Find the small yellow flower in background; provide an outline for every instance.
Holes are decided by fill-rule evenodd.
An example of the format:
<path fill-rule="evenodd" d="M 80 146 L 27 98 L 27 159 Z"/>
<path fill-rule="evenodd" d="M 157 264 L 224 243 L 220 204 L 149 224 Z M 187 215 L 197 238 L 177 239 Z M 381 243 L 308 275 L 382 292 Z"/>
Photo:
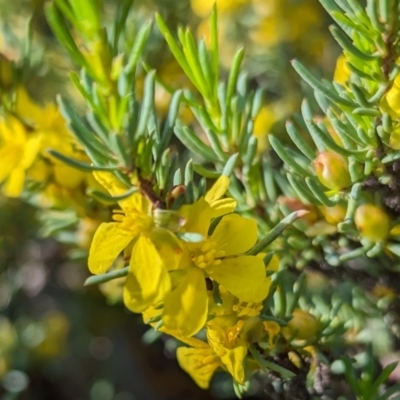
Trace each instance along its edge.
<path fill-rule="evenodd" d="M 15 118 L 11 116 L 7 116 L 7 118 L 0 121 L 0 183 L 4 183 L 2 189 L 5 195 L 11 197 L 17 197 L 22 193 L 27 171 L 32 165 L 36 158 L 40 150 L 41 142 L 41 135 L 36 133 L 28 133 L 24 126 Z"/>
<path fill-rule="evenodd" d="M 334 72 L 334 76 L 333 80 L 338 83 L 344 85 L 347 83 L 350 77 L 351 72 L 348 66 L 347 65 L 347 61 L 346 56 L 343 54 L 338 57 L 336 64 L 336 67 Z"/>
<path fill-rule="evenodd" d="M 265 152 L 269 148 L 268 135 L 271 133 L 270 130 L 275 123 L 280 119 L 281 115 L 277 112 L 278 108 L 273 104 L 269 104 L 271 105 L 261 107 L 261 108 L 254 121 L 253 134 L 258 140 L 258 152 L 261 153 Z"/>
<path fill-rule="evenodd" d="M 82 161 L 88 161 L 88 158 L 80 148 L 72 135 L 68 130 L 65 121 L 56 105 L 52 103 L 47 104 L 43 107 L 36 104 L 29 96 L 24 88 L 18 88 L 16 95 L 16 102 L 15 106 L 18 117 L 41 135 L 41 145 L 40 150 L 42 156 L 51 162 L 51 170 L 49 174 L 53 176 L 55 183 L 68 189 L 75 189 L 82 183 L 89 174 L 78 170 L 67 165 L 47 154 L 47 149 L 53 149 L 58 151 L 66 156 Z"/>
<path fill-rule="evenodd" d="M 247 4 L 250 4 L 251 0 L 191 0 L 191 4 L 193 12 L 198 16 L 202 18 L 208 17 L 211 12 L 214 3 L 216 4 L 218 11 L 221 15 L 224 14 L 236 11 L 240 7 Z"/>
<path fill-rule="evenodd" d="M 44 315 L 41 321 L 44 331 L 44 340 L 34 350 L 35 354 L 40 357 L 49 358 L 57 357 L 65 351 L 66 349 L 67 336 L 70 328 L 70 324 L 66 315 L 57 310 L 53 310 Z"/>
<path fill-rule="evenodd" d="M 398 119 L 400 116 L 400 74 L 396 76 L 390 89 L 382 99 L 381 104 L 380 102 L 380 107 L 383 112 L 388 112 L 393 119 Z"/>

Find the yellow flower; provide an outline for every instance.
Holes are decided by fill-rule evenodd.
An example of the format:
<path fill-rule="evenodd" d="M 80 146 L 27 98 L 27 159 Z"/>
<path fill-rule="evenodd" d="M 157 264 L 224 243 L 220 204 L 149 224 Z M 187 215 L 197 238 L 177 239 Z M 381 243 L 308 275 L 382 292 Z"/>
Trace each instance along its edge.
<path fill-rule="evenodd" d="M 207 337 L 208 343 L 202 341 L 194 338 L 183 339 L 184 342 L 193 347 L 181 347 L 177 349 L 177 359 L 181 368 L 189 374 L 200 388 L 207 389 L 214 373 L 219 367 L 229 372 L 236 381 L 241 384 L 244 384 L 245 372 L 243 362 L 247 354 L 247 347 L 245 342 L 235 337 L 235 331 L 241 328 L 233 327 L 230 332 L 226 332 L 221 328 L 217 326 L 209 326 L 207 330 Z"/>
<path fill-rule="evenodd" d="M 191 4 L 193 12 L 199 17 L 204 18 L 208 16 L 211 11 L 214 4 L 215 3 L 220 14 L 224 14 L 236 11 L 240 7 L 251 2 L 248 0 L 191 0 Z"/>
<path fill-rule="evenodd" d="M 31 167 L 39 151 L 41 142 L 41 136 L 35 133 L 29 134 L 21 123 L 15 118 L 7 115 L 7 119 L 0 120 L 0 183 L 3 183 L 3 192 L 6 196 L 13 197 L 18 197 L 21 193 L 23 189 L 27 170 Z"/>
<path fill-rule="evenodd" d="M 338 57 L 334 74 L 334 81 L 340 84 L 345 85 L 349 79 L 350 77 L 351 72 L 349 68 L 346 63 L 347 63 L 347 61 L 346 56 L 343 54 Z"/>
<path fill-rule="evenodd" d="M 383 112 L 388 112 L 392 118 L 397 119 L 400 115 L 400 74 L 396 76 L 396 77 L 390 89 L 382 99 L 380 107 Z"/>
<path fill-rule="evenodd" d="M 185 271 L 185 276 L 177 286 L 165 299 L 163 315 L 163 321 L 166 328 L 179 332 L 183 336 L 192 336 L 200 330 L 206 322 L 208 310 L 208 300 L 206 282 L 206 277 L 217 282 L 242 301 L 251 302 L 258 302 L 263 300 L 268 292 L 270 281 L 266 277 L 265 267 L 262 259 L 254 256 L 243 255 L 257 242 L 257 225 L 255 221 L 235 214 L 225 215 L 234 210 L 236 203 L 231 199 L 220 199 L 226 191 L 229 180 L 225 177 L 221 177 L 207 194 L 205 198 L 201 198 L 194 204 L 181 207 L 180 211 L 186 220 L 185 229 L 189 232 L 200 233 L 205 239 L 198 243 L 185 243 L 180 267 Z M 221 220 L 212 234 L 208 236 L 211 220 L 225 214 Z"/>
<path fill-rule="evenodd" d="M 152 208 L 150 203 L 142 194 L 135 193 L 128 198 L 119 202 L 121 209 L 115 212 L 114 217 L 115 222 L 101 223 L 94 236 L 90 249 L 88 262 L 90 271 L 94 274 L 100 274 L 106 272 L 124 249 L 130 249 L 130 269 L 125 283 L 123 297 L 126 306 L 134 312 L 140 312 L 151 305 L 160 302 L 170 290 L 171 284 L 167 268 L 163 259 L 167 259 L 173 263 L 179 261 L 180 249 L 173 237 L 168 231 L 155 227 L 151 214 Z M 94 172 L 96 179 L 113 195 L 119 195 L 128 190 L 110 173 Z M 171 244 L 171 250 L 166 246 L 157 247 L 156 242 Z M 171 252 L 176 255 L 176 258 L 170 256 Z M 172 269 L 174 265 L 167 266 Z"/>
<path fill-rule="evenodd" d="M 200 388 L 208 390 L 210 381 L 214 373 L 221 365 L 221 361 L 212 348 L 207 343 L 197 339 L 191 338 L 193 341 L 193 347 L 179 347 L 177 350 L 177 359 L 181 368 L 188 373 Z"/>
<path fill-rule="evenodd" d="M 60 186 L 71 190 L 77 188 L 89 174 L 78 170 L 67 165 L 49 155 L 46 151 L 51 148 L 58 151 L 66 156 L 82 161 L 88 161 L 88 158 L 80 148 L 74 137 L 68 130 L 64 119 L 56 105 L 52 103 L 47 104 L 43 107 L 36 104 L 29 96 L 25 89 L 21 87 L 16 90 L 16 115 L 41 136 L 41 143 L 40 147 L 41 155 L 51 161 L 50 166 L 46 165 L 52 172 L 54 181 Z M 40 162 L 38 158 L 35 163 Z"/>

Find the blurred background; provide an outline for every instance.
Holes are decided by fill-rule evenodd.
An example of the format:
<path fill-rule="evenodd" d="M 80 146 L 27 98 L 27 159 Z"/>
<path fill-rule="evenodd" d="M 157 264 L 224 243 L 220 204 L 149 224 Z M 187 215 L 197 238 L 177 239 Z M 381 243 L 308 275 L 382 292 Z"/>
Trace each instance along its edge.
<path fill-rule="evenodd" d="M 0 196 L 0 400 L 43 400 L 171 400 L 234 399 L 231 380 L 223 373 L 216 376 L 209 392 L 201 391 L 179 367 L 175 359 L 176 341 L 158 335 L 144 326 L 140 317 L 125 310 L 121 302 L 118 282 L 87 288 L 82 285 L 88 275 L 86 264 L 87 245 L 98 223 L 109 218 L 109 209 L 91 206 L 91 217 L 85 219 L 79 211 L 79 194 L 69 194 L 75 207 L 71 215 L 71 204 L 60 201 L 64 193 L 60 185 L 34 198 L 11 199 Z M 250 86 L 265 88 L 264 103 L 256 120 L 255 133 L 266 150 L 268 146 L 266 136 L 272 132 L 284 137 L 283 123 L 287 117 L 298 110 L 301 99 L 307 90 L 291 68 L 290 59 L 299 58 L 314 71 L 328 79 L 332 78 L 338 52 L 328 32 L 329 19 L 317 0 L 217 0 L 222 68 L 228 72 L 235 51 L 243 45 L 247 51 L 244 66 Z M 61 93 L 80 105 L 82 100 L 69 83 L 69 71 L 73 66 L 62 48 L 58 46 L 44 17 L 44 0 L 0 0 L 0 52 L 7 60 L 20 61 L 27 36 L 27 22 L 32 16 L 33 40 L 29 50 L 29 62 L 19 63 L 18 80 L 37 104 L 54 101 L 56 94 Z M 173 30 L 179 24 L 190 26 L 200 36 L 207 36 L 209 15 L 214 0 L 137 0 L 127 30 L 134 34 L 143 22 L 159 11 Z M 168 51 L 160 34 L 154 26 L 146 54 L 146 65 L 156 69 L 159 76 L 172 87 L 187 85 L 186 79 Z M 160 85 L 156 90 L 156 105 L 161 118 L 165 115 L 170 96 Z M 247 397 L 253 399 L 267 399 L 262 382 L 255 382 Z M 104 4 L 105 19 L 111 19 L 118 1 L 106 0 Z M 2 89 L 6 89 L 7 83 L 3 75 Z M 143 68 L 142 76 L 138 76 L 139 86 L 145 73 Z M 43 209 L 39 212 L 35 207 L 39 203 Z"/>

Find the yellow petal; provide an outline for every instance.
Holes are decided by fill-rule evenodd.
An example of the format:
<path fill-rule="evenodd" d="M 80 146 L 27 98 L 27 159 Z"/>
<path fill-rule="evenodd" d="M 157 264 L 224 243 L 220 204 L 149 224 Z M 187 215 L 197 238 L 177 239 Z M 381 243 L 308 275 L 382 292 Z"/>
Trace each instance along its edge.
<path fill-rule="evenodd" d="M 209 204 L 205 200 L 204 198 L 201 198 L 193 204 L 187 205 L 182 206 L 179 210 L 182 216 L 186 221 L 184 228 L 186 232 L 193 232 L 198 233 L 206 237 L 208 232 L 212 216 L 212 210 Z"/>
<path fill-rule="evenodd" d="M 151 234 L 151 238 L 156 248 L 168 270 L 174 270 L 178 268 L 183 254 L 183 250 L 176 236 L 169 231 L 165 229 L 159 228 L 154 228 Z"/>
<path fill-rule="evenodd" d="M 31 125 L 40 126 L 43 124 L 43 120 L 46 119 L 46 114 L 42 108 L 35 104 L 29 96 L 25 88 L 19 87 L 16 91 L 16 97 L 15 110 L 18 115 Z"/>
<path fill-rule="evenodd" d="M 55 164 L 53 167 L 54 176 L 56 181 L 59 185 L 68 189 L 74 189 L 78 187 L 82 183 L 85 178 L 85 173 L 69 166 L 64 164 Z"/>
<path fill-rule="evenodd" d="M 224 329 L 214 325 L 207 328 L 207 338 L 210 345 L 216 354 L 219 356 L 222 363 L 237 382 L 244 384 L 245 373 L 243 365 L 243 361 L 247 354 L 247 346 L 242 341 L 238 340 L 234 346 L 229 346 L 226 342 Z"/>
<path fill-rule="evenodd" d="M 236 214 L 230 214 L 225 216 L 224 216 L 216 228 L 211 237 L 211 240 L 217 243 L 216 251 L 221 250 L 225 251 L 225 256 L 238 255 L 244 253 L 252 247 L 257 242 L 257 222 L 253 219 L 244 218 Z"/>
<path fill-rule="evenodd" d="M 204 325 L 206 321 L 208 300 L 204 273 L 198 268 L 192 267 L 183 281 L 165 299 L 163 315 L 163 321 L 166 328 L 178 331 L 183 337 L 192 336 L 198 332 Z"/>
<path fill-rule="evenodd" d="M 223 175 L 222 174 L 207 193 L 205 197 L 205 200 L 210 204 L 215 201 L 221 199 L 219 198 L 223 197 L 229 187 L 230 181 L 230 180 L 227 176 Z"/>
<path fill-rule="evenodd" d="M 0 150 L 0 183 L 6 179 L 19 162 L 19 151 L 21 151 L 21 147 L 17 149 L 7 145 L 4 145 Z"/>
<path fill-rule="evenodd" d="M 188 373 L 200 388 L 208 390 L 210 381 L 215 371 L 219 366 L 218 359 L 211 348 L 202 349 L 186 347 L 181 347 L 177 349 L 177 359 L 180 366 L 184 371 Z"/>
<path fill-rule="evenodd" d="M 160 256 L 150 238 L 142 234 L 138 239 L 133 248 L 130 264 L 130 268 L 124 288 L 124 302 L 127 307 L 134 312 L 141 312 L 151 305 L 156 304 L 163 300 L 171 288 L 170 278 L 167 270 Z"/>
<path fill-rule="evenodd" d="M 113 196 L 117 196 L 123 194 L 128 190 L 127 186 L 120 181 L 112 172 L 100 171 L 93 171 L 93 175 L 98 182 Z"/>
<path fill-rule="evenodd" d="M 236 200 L 230 198 L 227 198 L 223 199 L 217 200 L 211 203 L 212 210 L 212 218 L 216 218 L 223 215 L 233 212 L 236 207 L 237 203 Z"/>
<path fill-rule="evenodd" d="M 25 145 L 23 154 L 20 162 L 21 168 L 22 166 L 25 170 L 31 166 L 38 155 L 40 149 L 41 143 L 41 135 L 35 134 L 37 135 L 31 135 L 28 140 L 27 140 Z"/>
<path fill-rule="evenodd" d="M 280 331 L 280 327 L 276 322 L 272 321 L 264 321 L 263 323 L 264 329 L 268 334 L 268 342 L 271 348 L 274 346 L 275 342 L 275 340 Z"/>
<path fill-rule="evenodd" d="M 8 178 L 3 187 L 3 192 L 6 196 L 11 197 L 17 197 L 22 193 L 24 185 L 25 179 L 25 171 L 21 168 L 15 168 L 10 174 Z"/>
<path fill-rule="evenodd" d="M 251 302 L 261 302 L 267 296 L 269 289 L 270 281 L 267 277 L 263 260 L 254 256 L 240 256 L 233 258 L 224 260 L 218 265 L 206 269 L 208 274 L 221 285 L 222 285 L 231 293 L 242 301 Z"/>
<path fill-rule="evenodd" d="M 118 256 L 123 250 L 123 249 L 135 238 L 126 234 L 126 231 L 120 229 L 119 223 L 111 223 L 102 223 L 97 229 L 93 238 L 89 253 L 88 265 L 91 273 L 96 274 L 101 274 L 107 271 Z"/>
<path fill-rule="evenodd" d="M 129 188 L 119 180 L 114 174 L 110 172 L 100 171 L 96 171 L 92 174 L 98 182 L 113 196 L 123 195 Z M 134 193 L 133 195 L 123 200 L 118 202 L 122 209 L 128 213 L 130 208 L 141 213 L 148 215 L 151 210 L 151 205 L 148 199 L 139 193 Z"/>

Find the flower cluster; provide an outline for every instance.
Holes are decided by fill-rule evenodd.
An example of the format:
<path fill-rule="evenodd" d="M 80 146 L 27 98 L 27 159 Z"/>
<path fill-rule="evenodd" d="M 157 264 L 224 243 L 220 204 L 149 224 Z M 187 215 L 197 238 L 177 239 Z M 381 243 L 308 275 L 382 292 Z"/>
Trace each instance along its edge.
<path fill-rule="evenodd" d="M 201 387 L 207 387 L 214 371 L 219 367 L 228 371 L 238 383 L 244 384 L 245 373 L 244 361 L 247 355 L 248 346 L 255 342 L 266 340 L 271 347 L 280 327 L 276 322 L 263 322 L 259 317 L 263 301 L 268 294 L 271 280 L 267 275 L 263 257 L 245 254 L 257 243 L 257 226 L 255 221 L 241 216 L 233 212 L 236 206 L 236 200 L 223 197 L 229 185 L 229 177 L 221 176 L 205 196 L 198 199 L 195 203 L 181 206 L 178 211 L 182 223 L 176 232 L 158 225 L 154 217 L 155 209 L 147 197 L 139 192 L 119 202 L 121 209 L 114 212 L 114 222 L 100 224 L 94 236 L 89 255 L 89 268 L 93 274 L 104 274 L 122 253 L 125 260 L 129 261 L 129 270 L 123 289 L 124 304 L 134 312 L 143 314 L 146 323 L 157 321 L 157 328 L 179 339 L 192 347 L 178 349 L 178 360 L 184 369 L 189 372 Z M 95 177 L 113 196 L 119 195 L 126 190 L 114 175 L 108 172 L 95 172 Z M 207 330 L 207 342 L 193 337 L 203 329 Z M 213 294 L 217 293 L 221 302 L 217 304 Z M 184 240 L 185 236 L 197 238 L 193 241 Z"/>

